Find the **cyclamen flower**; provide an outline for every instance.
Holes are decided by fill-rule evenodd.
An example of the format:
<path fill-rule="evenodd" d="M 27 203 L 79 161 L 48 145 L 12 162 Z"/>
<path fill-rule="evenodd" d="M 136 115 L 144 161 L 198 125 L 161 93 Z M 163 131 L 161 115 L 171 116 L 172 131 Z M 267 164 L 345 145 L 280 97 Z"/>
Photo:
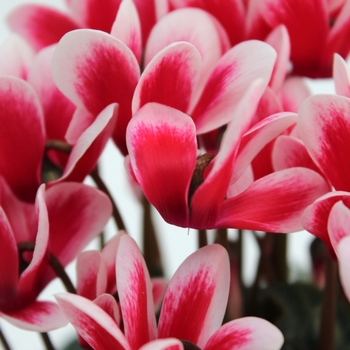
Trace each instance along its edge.
<path fill-rule="evenodd" d="M 0 255 L 0 316 L 20 328 L 41 332 L 45 332 L 63 326 L 66 322 L 58 307 L 55 303 L 44 301 L 37 301 L 38 295 L 55 276 L 49 262 L 53 258 L 57 259 L 62 266 L 66 266 L 81 250 L 89 241 L 100 233 L 109 219 L 112 210 L 110 202 L 106 195 L 95 189 L 78 183 L 62 183 L 46 190 L 43 184 L 38 190 L 35 205 L 22 202 L 15 197 L 4 180 L 0 178 L 0 234 L 1 238 Z"/>
<path fill-rule="evenodd" d="M 151 291 L 151 281 L 144 261 L 140 251 L 133 239 L 125 235 L 121 237 L 117 254 L 116 275 L 124 329 L 123 333 L 110 316 L 87 299 L 64 292 L 55 296 L 67 319 L 72 323 L 79 333 L 93 349 L 123 349 L 127 350 L 148 349 L 186 349 L 186 341 L 196 345 L 205 350 L 214 349 L 244 349 L 248 348 L 273 350 L 280 348 L 283 342 L 283 336 L 277 328 L 265 320 L 253 317 L 238 319 L 221 326 L 226 307 L 229 289 L 229 261 L 228 256 L 224 248 L 218 245 L 207 246 L 194 253 L 184 261 L 172 278 L 167 289 L 161 312 L 157 330 Z"/>

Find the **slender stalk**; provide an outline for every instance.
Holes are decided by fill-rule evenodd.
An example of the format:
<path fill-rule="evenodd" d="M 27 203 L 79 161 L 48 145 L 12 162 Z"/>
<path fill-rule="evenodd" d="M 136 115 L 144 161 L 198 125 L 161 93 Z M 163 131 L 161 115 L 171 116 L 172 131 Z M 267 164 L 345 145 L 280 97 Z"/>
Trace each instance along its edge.
<path fill-rule="evenodd" d="M 238 229 L 238 233 L 237 254 L 238 267 L 239 273 L 239 281 L 240 289 L 242 292 L 243 293 L 244 284 L 243 281 L 243 231 L 242 229 Z"/>
<path fill-rule="evenodd" d="M 6 339 L 6 338 L 0 328 L 0 344 L 2 344 L 4 348 L 4 350 L 11 350 L 11 348 L 9 344 Z"/>
<path fill-rule="evenodd" d="M 201 248 L 207 245 L 208 245 L 207 232 L 206 230 L 198 230 L 198 248 Z"/>
<path fill-rule="evenodd" d="M 90 175 L 95 183 L 99 189 L 107 195 L 111 201 L 113 210 L 113 217 L 119 230 L 123 230 L 127 231 L 123 220 L 121 216 L 117 206 L 111 194 L 99 174 L 97 168 L 95 168 L 90 174 Z"/>
<path fill-rule="evenodd" d="M 55 349 L 49 337 L 48 333 L 40 333 L 42 339 L 44 343 L 47 350 L 55 350 Z"/>
<path fill-rule="evenodd" d="M 268 233 L 269 235 L 273 235 L 273 246 L 271 254 L 271 266 L 273 267 L 275 280 L 278 282 L 286 282 L 288 279 L 288 275 L 287 252 L 287 234 L 282 234 Z"/>
<path fill-rule="evenodd" d="M 99 241 L 100 249 L 101 251 L 104 247 L 106 242 L 105 241 L 105 235 L 104 231 L 102 231 L 99 236 Z"/>
<path fill-rule="evenodd" d="M 326 283 L 323 296 L 323 300 L 320 325 L 319 338 L 318 350 L 335 350 L 335 332 L 336 310 L 337 288 L 337 264 L 328 257 L 327 256 L 326 267 Z"/>

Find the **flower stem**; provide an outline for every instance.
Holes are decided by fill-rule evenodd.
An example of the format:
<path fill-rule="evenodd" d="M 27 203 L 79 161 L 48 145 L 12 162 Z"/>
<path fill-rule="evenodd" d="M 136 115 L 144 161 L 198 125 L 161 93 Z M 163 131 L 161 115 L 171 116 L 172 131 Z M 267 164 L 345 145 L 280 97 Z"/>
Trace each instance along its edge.
<path fill-rule="evenodd" d="M 201 248 L 207 245 L 208 245 L 207 232 L 206 230 L 198 230 L 198 248 Z"/>
<path fill-rule="evenodd" d="M 0 343 L 3 345 L 4 349 L 5 350 L 11 350 L 11 349 L 8 342 L 7 341 L 2 331 L 1 330 L 0 328 Z"/>
<path fill-rule="evenodd" d="M 41 336 L 47 350 L 55 350 L 55 349 L 49 337 L 48 333 L 44 332 L 45 333 L 40 333 Z"/>

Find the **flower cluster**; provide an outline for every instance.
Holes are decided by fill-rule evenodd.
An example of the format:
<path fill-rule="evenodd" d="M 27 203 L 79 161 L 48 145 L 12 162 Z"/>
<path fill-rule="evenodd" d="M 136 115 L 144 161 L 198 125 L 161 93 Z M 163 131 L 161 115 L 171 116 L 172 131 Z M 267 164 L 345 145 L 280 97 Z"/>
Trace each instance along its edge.
<path fill-rule="evenodd" d="M 342 301 L 349 320 L 350 280 L 350 161 L 350 70 L 345 60 L 350 50 L 350 0 L 84 0 L 61 0 L 67 10 L 59 11 L 52 7 L 28 3 L 13 10 L 6 20 L 13 33 L 0 48 L 0 317 L 19 328 L 43 333 L 47 348 L 52 349 L 47 332 L 71 323 L 76 328 L 79 345 L 87 349 L 164 350 L 184 349 L 223 350 L 245 349 L 278 350 L 285 344 L 288 349 L 297 341 L 311 349 L 318 343 L 320 349 L 347 348 L 350 342 L 346 335 L 335 338 L 336 300 Z M 305 321 L 305 336 L 296 332 L 285 300 L 295 287 L 288 279 L 286 252 L 287 234 L 307 229 L 315 238 L 319 253 L 313 254 L 315 279 L 312 291 L 318 297 L 324 288 L 323 312 Z M 124 159 L 126 173 L 143 210 L 143 253 L 127 230 L 114 198 L 99 173 L 98 163 L 109 139 Z M 199 249 L 188 257 L 168 281 L 165 277 L 160 251 L 150 209 L 155 209 L 166 223 L 198 232 Z M 243 242 L 244 231 L 252 231 L 260 250 L 260 261 L 253 286 L 246 286 L 242 280 Z M 336 94 L 312 95 L 304 78 L 333 78 Z M 39 300 L 40 293 L 56 277 L 61 278 L 68 292 L 57 291 L 56 302 Z M 112 215 L 119 232 L 105 244 L 103 231 Z M 69 280 L 64 267 L 76 259 L 76 286 Z M 83 251 L 87 244 L 100 234 L 101 250 Z M 337 299 L 338 265 L 339 281 L 345 293 Z M 227 233 L 232 229 L 238 230 L 238 239 L 232 240 Z M 349 334 L 349 329 L 341 323 L 337 334 Z M 0 339 L 6 349 L 10 347 L 0 330 Z M 90 176 L 96 186 L 88 185 L 84 180 Z M 209 229 L 215 239 L 208 245 Z"/>

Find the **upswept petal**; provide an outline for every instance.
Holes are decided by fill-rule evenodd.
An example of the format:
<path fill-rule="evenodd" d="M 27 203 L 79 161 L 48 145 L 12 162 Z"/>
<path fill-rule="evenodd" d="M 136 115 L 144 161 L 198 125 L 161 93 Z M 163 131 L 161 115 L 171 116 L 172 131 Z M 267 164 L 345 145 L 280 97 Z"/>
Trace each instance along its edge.
<path fill-rule="evenodd" d="M 89 299 L 92 300 L 98 297 L 98 296 L 106 291 L 107 281 L 107 273 L 106 268 L 102 259 L 101 253 L 98 251 L 86 251 L 79 254 L 76 264 L 77 278 L 77 294 Z"/>
<path fill-rule="evenodd" d="M 252 84 L 242 98 L 237 107 L 232 114 L 232 120 L 228 125 L 221 143 L 219 152 L 210 164 L 211 168 L 205 178 L 203 182 L 195 191 L 192 197 L 190 205 L 190 227 L 201 228 L 205 229 L 214 227 L 217 215 L 226 194 L 229 185 L 235 158 L 242 137 L 249 127 L 253 118 L 261 96 L 265 88 L 263 80 L 259 79 Z"/>
<path fill-rule="evenodd" d="M 122 316 L 124 327 L 124 333 L 130 345 L 131 349 L 136 350 L 140 347 L 148 342 L 157 338 L 157 331 L 154 306 L 153 301 L 151 280 L 143 257 L 135 241 L 128 235 L 121 236 L 116 259 L 116 271 L 118 291 Z"/>
<path fill-rule="evenodd" d="M 129 47 L 134 54 L 139 64 L 141 63 L 142 38 L 141 37 L 141 26 L 140 21 L 136 7 L 132 0 L 123 0 L 120 5 L 116 18 L 111 29 L 111 35 L 122 41 L 125 45 Z"/>
<path fill-rule="evenodd" d="M 149 103 L 140 109 L 130 121 L 127 131 L 127 144 L 134 174 L 146 197 L 155 207 L 166 221 L 187 228 L 189 215 L 188 210 L 188 193 L 192 175 L 196 165 L 197 150 L 196 139 L 196 132 L 194 124 L 190 117 L 175 109 L 155 103 Z"/>
<path fill-rule="evenodd" d="M 226 307 L 229 290 L 230 271 L 228 254 L 222 246 L 215 244 L 204 247 L 188 257 L 181 265 L 175 273 L 169 284 L 164 300 L 159 321 L 159 338 L 174 337 L 178 339 L 188 340 L 202 348 L 211 336 L 221 326 Z"/>
<path fill-rule="evenodd" d="M 277 113 L 266 118 L 257 124 L 252 128 L 243 136 L 234 166 L 234 170 L 231 179 L 230 184 L 233 184 L 242 174 L 253 159 L 260 151 L 266 145 L 289 127 L 296 123 L 297 119 L 297 115 L 294 113 L 280 112 L 282 113 Z"/>
<path fill-rule="evenodd" d="M 182 342 L 176 339 L 170 338 L 166 339 L 155 340 L 150 342 L 141 347 L 139 350 L 183 350 L 184 348 Z"/>
<path fill-rule="evenodd" d="M 339 54 L 335 53 L 334 55 L 333 68 L 333 74 L 335 89 L 337 94 L 343 96 L 350 98 L 350 72 L 346 62 L 345 61 Z"/>
<path fill-rule="evenodd" d="M 65 135 L 65 139 L 68 144 L 73 145 L 74 145 L 85 130 L 93 123 L 96 118 L 97 117 L 83 107 L 78 107 L 73 114 L 72 119 L 68 127 Z"/>
<path fill-rule="evenodd" d="M 347 236 L 340 241 L 338 245 L 337 252 L 338 250 L 339 268 L 339 274 L 342 285 L 344 292 L 350 302 L 350 276 L 349 272 L 350 266 L 350 237 L 348 236 Z"/>
<path fill-rule="evenodd" d="M 26 330 L 38 332 L 47 332 L 63 327 L 68 323 L 66 318 L 63 314 L 61 310 L 58 305 L 52 302 L 42 301 L 35 301 L 26 307 L 21 309 L 21 310 L 3 313 L 0 313 L 1 317 L 13 325 L 19 328 Z"/>
<path fill-rule="evenodd" d="M 93 301 L 93 302 L 102 309 L 114 319 L 117 325 L 120 325 L 121 319 L 120 310 L 117 302 L 114 296 L 110 294 L 105 293 L 100 295 Z"/>
<path fill-rule="evenodd" d="M 126 154 L 125 137 L 126 126 L 131 117 L 131 103 L 133 94 L 140 75 L 139 65 L 132 51 L 123 43 L 109 34 L 98 31 L 85 29 L 74 31 L 66 34 L 59 43 L 52 60 L 53 72 L 53 78 L 59 89 L 79 107 L 83 107 L 96 116 L 106 107 L 112 103 L 119 103 L 119 111 L 113 139 L 124 155 Z"/>
<path fill-rule="evenodd" d="M 95 350 L 131 350 L 131 349 L 124 335 L 115 322 L 107 313 L 92 302 L 92 301 L 77 295 L 66 293 L 60 293 L 55 295 L 58 304 L 69 321 L 75 328 L 80 336 Z"/>
<path fill-rule="evenodd" d="M 307 86 L 303 77 L 288 77 L 285 81 L 282 87 L 281 94 L 282 103 L 284 111 L 288 111 L 298 113 L 300 107 L 303 101 L 311 95 L 311 91 Z"/>
<path fill-rule="evenodd" d="M 257 79 L 261 78 L 265 89 L 269 82 L 276 57 L 276 51 L 269 45 L 259 41 L 252 40 L 243 42 L 230 49 L 219 61 L 210 76 L 207 82 L 199 100 L 191 114 L 196 124 L 197 133 L 201 134 L 210 131 L 227 123 L 231 120 L 233 110 L 243 97 L 251 83 Z"/>
<path fill-rule="evenodd" d="M 224 350 L 278 350 L 282 347 L 284 340 L 283 335 L 280 330 L 269 322 L 263 319 L 255 317 L 245 317 L 227 323 L 220 328 L 209 340 L 203 350 L 213 350 L 217 349 Z"/>
<path fill-rule="evenodd" d="M 45 136 L 43 116 L 42 110 L 38 99 L 32 87 L 24 81 L 14 77 L 4 76 L 0 78 L 0 121 L 1 125 L 0 134 L 0 146 L 1 150 L 0 165 L 0 172 L 15 193 L 20 199 L 33 202 L 40 183 L 40 177 L 41 165 L 44 148 Z"/>
<path fill-rule="evenodd" d="M 161 304 L 164 298 L 165 292 L 168 285 L 168 281 L 164 278 L 153 278 L 151 279 L 152 285 L 152 292 L 155 309 L 156 314 L 159 310 L 160 310 Z"/>
<path fill-rule="evenodd" d="M 201 57 L 199 52 L 192 44 L 185 42 L 177 42 L 167 46 L 156 54 L 146 67 L 140 79 L 135 91 L 132 103 L 132 111 L 134 113 L 145 104 L 149 102 L 157 102 L 177 109 L 184 113 L 188 112 L 188 110 L 194 88 L 197 84 L 201 67 Z"/>
<path fill-rule="evenodd" d="M 7 19 L 7 22 L 11 29 L 26 39 L 34 49 L 38 51 L 44 47 L 58 42 L 63 35 L 68 32 L 79 28 L 79 25 L 71 18 L 64 13 L 50 7 L 37 4 L 26 4 L 17 8 L 11 13 Z"/>
<path fill-rule="evenodd" d="M 350 99 L 341 96 L 333 95 L 316 95 L 308 98 L 302 105 L 299 112 L 298 127 L 299 134 L 310 154 L 312 158 L 332 184 L 336 190 L 350 191 L 350 165 L 348 161 L 348 149 L 350 149 L 350 140 L 349 136 L 350 124 Z"/>
<path fill-rule="evenodd" d="M 302 230 L 302 227 L 300 218 L 305 208 L 323 194 L 329 191 L 329 186 L 319 174 L 311 170 L 304 168 L 292 168 L 273 173 L 257 180 L 245 191 L 239 195 L 225 200 L 219 213 L 216 225 L 219 228 L 238 228 L 252 230 L 258 230 L 279 233 L 288 233 Z"/>

